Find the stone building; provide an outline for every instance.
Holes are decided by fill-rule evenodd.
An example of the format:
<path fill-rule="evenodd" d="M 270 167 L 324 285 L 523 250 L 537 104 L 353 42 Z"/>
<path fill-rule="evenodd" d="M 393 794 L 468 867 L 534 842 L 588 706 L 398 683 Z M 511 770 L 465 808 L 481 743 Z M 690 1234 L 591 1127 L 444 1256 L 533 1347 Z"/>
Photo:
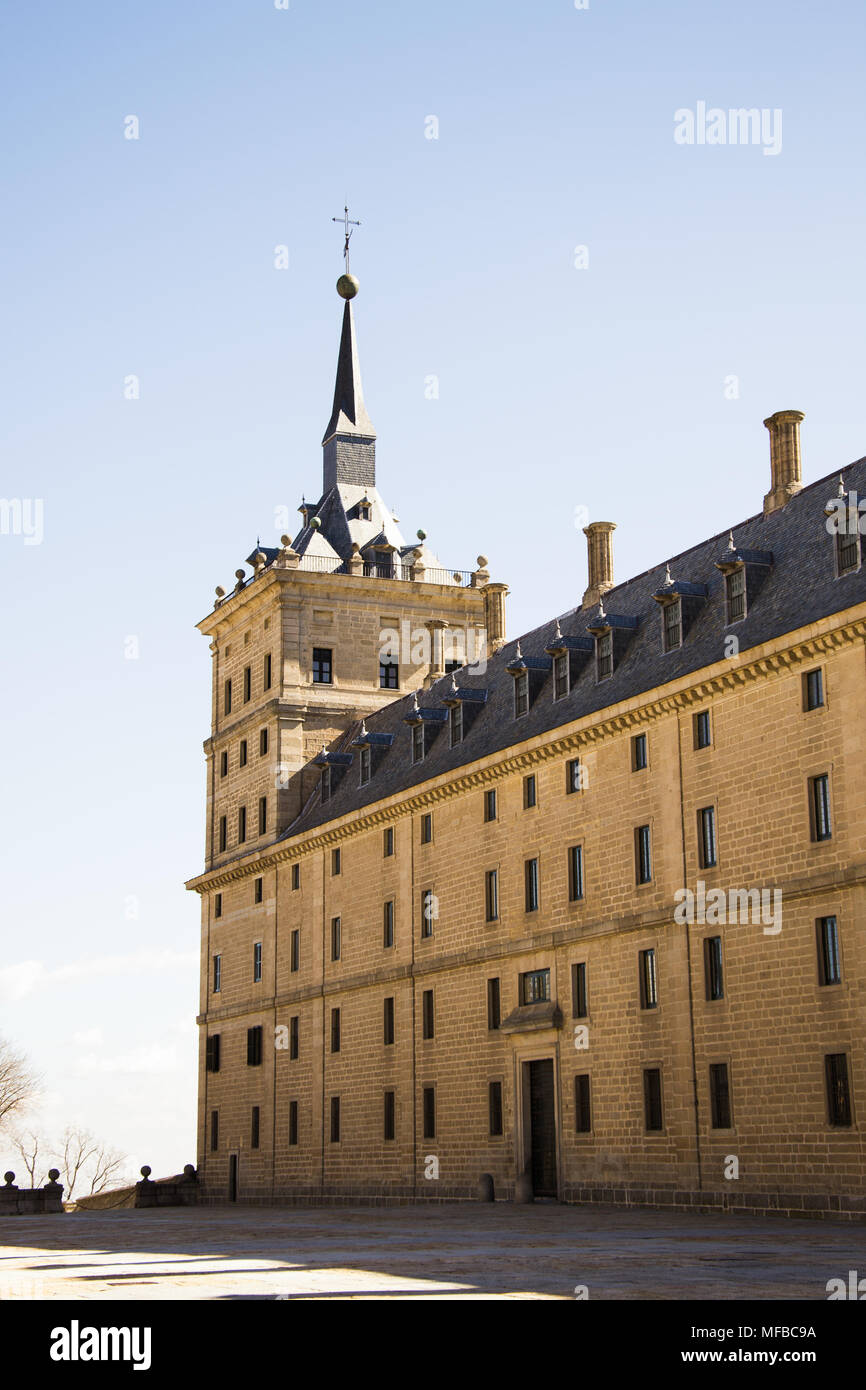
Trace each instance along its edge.
<path fill-rule="evenodd" d="M 362 400 L 351 304 L 345 303 L 333 414 L 325 434 L 323 493 L 295 540 L 251 555 L 252 570 L 200 625 L 213 650 L 213 720 L 209 742 L 206 871 L 189 883 L 202 897 L 199 1175 L 206 1198 L 263 1201 L 471 1199 L 489 1174 L 497 1196 L 855 1214 L 866 1212 L 866 900 L 866 584 L 856 495 L 866 492 L 866 458 L 804 488 L 797 411 L 770 416 L 771 484 L 758 513 L 620 585 L 613 578 L 611 522 L 588 526 L 588 582 L 582 601 L 518 640 L 505 641 L 503 584 L 492 584 L 482 556 L 474 572 L 447 571 L 424 544 L 407 544 L 375 486 L 375 434 Z M 383 632 L 404 639 L 383 659 Z"/>

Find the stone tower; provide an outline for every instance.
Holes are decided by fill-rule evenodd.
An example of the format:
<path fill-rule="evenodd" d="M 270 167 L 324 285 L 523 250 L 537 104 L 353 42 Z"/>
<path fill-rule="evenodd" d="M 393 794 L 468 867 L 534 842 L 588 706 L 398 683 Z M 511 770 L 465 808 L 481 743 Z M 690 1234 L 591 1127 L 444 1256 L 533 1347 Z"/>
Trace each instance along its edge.
<path fill-rule="evenodd" d="M 426 544 L 423 531 L 409 544 L 376 486 L 376 433 L 364 404 L 352 305 L 358 282 L 344 275 L 337 288 L 345 300 L 332 413 L 323 438 L 323 482 L 319 502 L 301 504 L 302 527 L 293 540 L 284 534 L 278 547 L 259 546 L 246 560 L 253 573 L 238 568 L 233 591 L 218 589 L 214 609 L 197 627 L 209 640 L 213 660 L 211 734 L 204 744 L 207 760 L 207 870 L 259 849 L 289 829 L 320 780 L 313 760 L 325 749 L 334 751 L 366 715 L 450 669 L 482 660 L 505 641 L 505 584 L 492 584 L 482 555 L 474 572 L 448 570 Z"/>

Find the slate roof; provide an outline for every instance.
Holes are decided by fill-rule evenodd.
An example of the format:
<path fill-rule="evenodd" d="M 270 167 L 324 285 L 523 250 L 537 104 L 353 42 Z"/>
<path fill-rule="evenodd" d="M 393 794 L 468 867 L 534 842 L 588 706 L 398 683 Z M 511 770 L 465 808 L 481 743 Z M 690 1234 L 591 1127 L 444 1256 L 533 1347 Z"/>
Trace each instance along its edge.
<path fill-rule="evenodd" d="M 514 658 L 518 639 L 525 657 L 544 658 L 555 634 L 556 618 L 510 642 L 488 660 L 486 673 L 473 675 L 468 667 L 459 671 L 459 685 L 488 691 L 461 743 L 450 749 L 448 728 L 440 725 L 422 764 L 411 764 L 411 727 L 404 722 L 416 699 L 414 691 L 365 718 L 368 731 L 394 734 L 392 746 L 382 755 L 369 784 L 359 788 L 356 765 L 348 768 L 323 807 L 317 793 L 281 838 L 287 839 L 491 755 L 656 688 L 722 660 L 726 634 L 735 633 L 743 652 L 866 600 L 866 564 L 857 572 L 835 578 L 835 537 L 827 533 L 824 507 L 836 494 L 837 472 L 804 488 L 781 509 L 766 517 L 760 513 L 732 527 L 737 551 L 772 552 L 773 562 L 743 621 L 726 629 L 724 578 L 716 563 L 728 554 L 728 528 L 668 561 L 673 579 L 707 586 L 708 599 L 700 603 L 680 648 L 662 652 L 660 608 L 653 597 L 665 584 L 665 562 L 610 590 L 603 598 L 607 612 L 640 618 L 640 624 L 616 659 L 613 676 L 597 684 L 593 656 L 588 654 L 566 697 L 553 703 L 551 674 L 532 677 L 531 704 L 526 716 L 513 718 L 513 678 L 506 669 Z M 586 610 L 575 608 L 558 617 L 564 636 L 583 636 L 599 612 L 596 605 Z M 453 683 L 449 674 L 418 695 L 421 706 L 441 706 Z M 866 457 L 842 470 L 846 486 L 866 497 Z M 347 749 L 360 724 L 333 745 Z"/>

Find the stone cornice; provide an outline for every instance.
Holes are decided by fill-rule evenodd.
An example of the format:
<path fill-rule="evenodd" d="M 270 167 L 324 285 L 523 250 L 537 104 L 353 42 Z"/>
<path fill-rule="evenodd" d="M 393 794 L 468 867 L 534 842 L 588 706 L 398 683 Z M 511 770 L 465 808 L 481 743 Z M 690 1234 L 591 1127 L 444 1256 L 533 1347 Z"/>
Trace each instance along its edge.
<path fill-rule="evenodd" d="M 866 603 L 812 624 L 806 637 L 791 633 L 763 644 L 757 655 L 729 658 L 680 679 L 654 696 L 638 695 L 605 715 L 591 714 L 574 721 L 569 733 L 551 730 L 532 741 L 495 753 L 469 770 L 441 777 L 433 784 L 395 794 L 389 801 L 351 814 L 334 824 L 317 827 L 301 838 L 278 842 L 238 862 L 209 871 L 188 881 L 186 888 L 202 893 L 333 846 L 358 833 L 386 825 L 470 790 L 488 785 L 566 754 L 589 749 L 605 738 L 647 725 L 661 716 L 680 713 L 719 694 L 733 691 L 755 682 L 790 673 L 807 662 L 866 639 Z"/>

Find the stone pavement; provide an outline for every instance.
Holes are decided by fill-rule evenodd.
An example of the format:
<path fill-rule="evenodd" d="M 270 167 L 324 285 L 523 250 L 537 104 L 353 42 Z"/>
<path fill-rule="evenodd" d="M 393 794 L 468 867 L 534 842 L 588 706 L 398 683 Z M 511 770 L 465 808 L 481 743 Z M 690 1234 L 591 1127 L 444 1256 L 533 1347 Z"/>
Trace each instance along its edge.
<path fill-rule="evenodd" d="M 499 1203 L 373 1208 L 181 1208 L 7 1218 L 0 1220 L 0 1298 L 77 1299 L 468 1299 L 573 1299 L 576 1285 L 587 1285 L 589 1299 L 826 1299 L 826 1282 L 856 1268 L 866 1273 L 866 1228 L 856 1224 L 727 1216 L 674 1214 L 551 1204 L 522 1206 Z"/>

